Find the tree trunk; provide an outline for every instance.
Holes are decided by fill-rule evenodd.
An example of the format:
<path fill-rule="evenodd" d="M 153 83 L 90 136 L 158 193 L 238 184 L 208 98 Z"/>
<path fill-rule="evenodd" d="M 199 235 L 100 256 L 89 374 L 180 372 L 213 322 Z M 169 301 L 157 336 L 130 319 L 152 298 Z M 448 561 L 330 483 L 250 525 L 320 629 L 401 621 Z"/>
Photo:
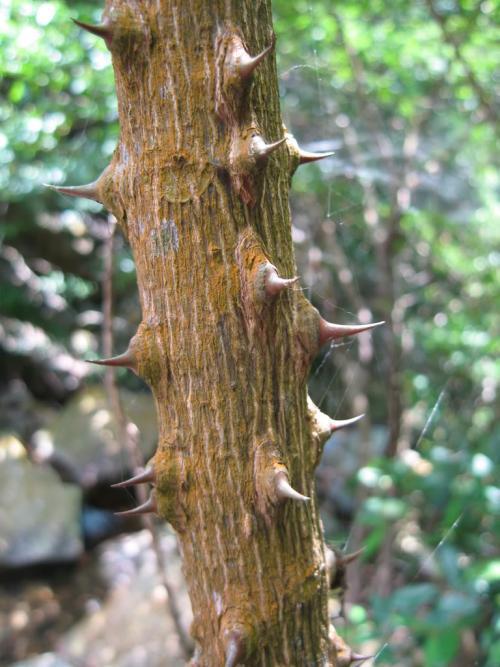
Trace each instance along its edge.
<path fill-rule="evenodd" d="M 325 323 L 296 284 L 288 196 L 290 177 L 298 164 L 314 158 L 301 152 L 281 123 L 275 62 L 270 47 L 260 60 L 249 57 L 274 45 L 270 2 L 253 0 L 107 0 L 102 26 L 85 27 L 105 38 L 113 56 L 121 129 L 119 142 L 111 165 L 84 194 L 100 201 L 114 213 L 129 241 L 135 259 L 143 320 L 126 353 L 106 363 L 131 366 L 150 386 L 156 403 L 159 429 L 158 449 L 142 479 L 155 485 L 148 505 L 136 511 L 154 510 L 172 525 L 179 537 L 194 616 L 192 632 L 197 648 L 192 664 L 204 667 L 246 665 L 347 665 L 357 659 L 329 627 L 327 611 L 328 571 L 340 562 L 330 551 L 327 565 L 313 477 L 324 442 L 338 425 L 308 403 L 306 382 L 312 358 L 325 341 L 361 331 L 363 327 L 341 327 Z"/>

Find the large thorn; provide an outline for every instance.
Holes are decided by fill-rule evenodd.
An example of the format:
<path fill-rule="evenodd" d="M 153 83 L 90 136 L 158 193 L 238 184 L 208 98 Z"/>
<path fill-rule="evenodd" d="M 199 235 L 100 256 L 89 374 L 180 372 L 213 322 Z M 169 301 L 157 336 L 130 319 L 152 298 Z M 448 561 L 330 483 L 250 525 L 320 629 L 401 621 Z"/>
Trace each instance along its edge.
<path fill-rule="evenodd" d="M 301 494 L 291 487 L 288 481 L 286 473 L 280 470 L 275 477 L 275 488 L 278 498 L 283 499 L 289 499 L 302 501 L 306 501 L 310 500 L 310 498 Z"/>
<path fill-rule="evenodd" d="M 156 498 L 154 493 L 152 493 L 146 502 L 132 509 L 114 513 L 118 516 L 132 516 L 150 513 L 157 513 L 158 508 Z"/>
<path fill-rule="evenodd" d="M 275 44 L 275 39 L 273 35 L 272 43 L 259 54 L 253 57 L 251 57 L 245 50 L 245 56 L 240 57 L 239 61 L 234 67 L 242 79 L 248 79 L 257 67 L 274 48 Z"/>
<path fill-rule="evenodd" d="M 83 29 L 103 39 L 108 47 L 110 46 L 112 39 L 113 35 L 110 26 L 104 23 L 95 25 L 80 21 L 76 19 L 72 19 L 74 23 Z"/>
<path fill-rule="evenodd" d="M 349 554 L 348 554 L 341 556 L 340 561 L 341 561 L 341 565 L 344 566 L 348 565 L 358 559 L 360 555 L 364 552 L 364 546 L 356 551 Z"/>
<path fill-rule="evenodd" d="M 334 155 L 334 152 L 316 153 L 309 152 L 299 148 L 299 164 L 304 164 L 316 161 L 330 157 Z"/>
<path fill-rule="evenodd" d="M 90 199 L 102 204 L 102 202 L 99 197 L 97 186 L 97 180 L 89 184 L 78 186 L 57 186 L 49 184 L 45 184 L 43 185 L 61 194 L 76 197 L 80 197 Z"/>
<path fill-rule="evenodd" d="M 275 297 L 280 293 L 298 281 L 298 277 L 286 279 L 280 277 L 276 268 L 272 265 L 269 265 L 266 273 L 264 287 L 267 296 L 271 297 Z"/>
<path fill-rule="evenodd" d="M 338 420 L 330 419 L 330 424 L 332 434 L 333 432 L 356 423 L 362 419 L 366 415 L 363 413 L 353 418 L 342 420 Z"/>
<path fill-rule="evenodd" d="M 245 644 L 242 635 L 238 632 L 233 632 L 226 643 L 225 652 L 225 667 L 236 667 L 243 657 L 245 652 Z"/>
<path fill-rule="evenodd" d="M 111 367 L 123 367 L 135 370 L 137 365 L 136 360 L 134 355 L 130 349 L 120 355 L 106 359 L 94 360 L 88 360 L 89 362 L 97 365 L 101 365 Z"/>
<path fill-rule="evenodd" d="M 385 321 L 376 322 L 364 325 L 341 325 L 328 322 L 321 317 L 319 327 L 319 342 L 320 346 L 329 341 L 334 340 L 348 336 L 352 336 L 385 324 Z"/>
<path fill-rule="evenodd" d="M 155 477 L 154 470 L 152 467 L 148 467 L 141 472 L 131 478 L 118 483 L 113 484 L 111 488 L 124 488 L 138 484 L 147 483 L 155 483 Z"/>
<path fill-rule="evenodd" d="M 266 159 L 286 141 L 286 137 L 270 144 L 266 144 L 260 135 L 255 135 L 252 139 L 250 147 L 250 153 L 254 156 L 259 160 Z"/>
<path fill-rule="evenodd" d="M 357 653 L 352 653 L 351 656 L 351 663 L 361 663 L 372 658 L 374 657 L 370 655 L 365 656 Z"/>

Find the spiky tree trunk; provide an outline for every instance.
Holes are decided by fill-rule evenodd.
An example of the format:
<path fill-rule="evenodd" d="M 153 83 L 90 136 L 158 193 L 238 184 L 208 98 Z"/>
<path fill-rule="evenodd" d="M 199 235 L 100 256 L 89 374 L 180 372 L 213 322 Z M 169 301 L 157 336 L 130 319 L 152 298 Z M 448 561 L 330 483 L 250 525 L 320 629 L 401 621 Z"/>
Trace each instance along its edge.
<path fill-rule="evenodd" d="M 116 216 L 135 257 L 143 320 L 126 353 L 107 363 L 132 367 L 152 388 L 158 415 L 159 437 L 158 449 L 146 472 L 133 481 L 153 483 L 151 501 L 134 512 L 155 511 L 177 530 L 194 614 L 192 633 L 198 647 L 192 664 L 206 667 L 244 665 L 347 665 L 358 659 L 329 628 L 327 612 L 328 571 L 342 565 L 331 551 L 326 556 L 312 478 L 324 442 L 334 429 L 345 424 L 328 419 L 308 400 L 306 384 L 310 364 L 321 345 L 335 338 L 356 333 L 374 325 L 346 327 L 326 323 L 302 294 L 296 283 L 288 198 L 290 178 L 298 164 L 322 157 L 303 153 L 281 124 L 270 1 L 242 0 L 107 0 L 102 26 L 81 25 L 104 38 L 113 56 L 121 128 L 120 139 L 111 165 L 93 185 L 65 192 L 87 196 L 102 202 Z"/>

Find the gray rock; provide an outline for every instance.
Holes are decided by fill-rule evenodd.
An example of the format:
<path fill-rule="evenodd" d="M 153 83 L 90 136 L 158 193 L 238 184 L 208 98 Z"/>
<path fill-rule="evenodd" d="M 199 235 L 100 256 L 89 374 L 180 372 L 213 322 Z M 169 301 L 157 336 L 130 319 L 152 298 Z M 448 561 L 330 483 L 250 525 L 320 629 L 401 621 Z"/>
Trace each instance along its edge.
<path fill-rule="evenodd" d="M 83 547 L 80 532 L 81 492 L 77 486 L 62 483 L 56 473 L 48 467 L 34 464 L 26 458 L 24 447 L 14 436 L 8 435 L 0 437 L 0 567 L 20 567 L 42 562 L 70 561 L 76 559 L 82 552 Z"/>
<path fill-rule="evenodd" d="M 129 468 L 129 460 L 124 448 L 124 443 L 118 441 L 116 423 L 105 391 L 102 386 L 92 386 L 78 393 L 61 411 L 45 430 L 37 432 L 34 437 L 35 444 L 42 457 L 44 450 L 55 452 L 59 458 L 67 461 L 67 466 L 77 470 L 81 484 L 86 487 L 92 486 L 98 482 L 121 478 Z M 145 460 L 149 459 L 156 447 L 157 435 L 155 412 L 152 397 L 145 393 L 134 393 L 124 390 L 119 391 L 125 414 L 139 429 L 138 443 Z"/>
<path fill-rule="evenodd" d="M 182 656 L 179 642 L 169 611 L 165 592 L 158 573 L 158 566 L 149 531 L 142 531 L 110 540 L 101 546 L 99 559 L 102 579 L 109 585 L 108 596 L 102 604 L 96 601 L 94 606 L 89 605 L 88 615 L 63 637 L 56 652 L 71 664 L 93 667 L 180 667 L 186 663 Z M 167 527 L 161 527 L 159 536 L 170 584 L 175 593 L 187 628 L 192 618 L 190 604 L 181 570 L 180 556 L 177 552 L 175 538 Z"/>

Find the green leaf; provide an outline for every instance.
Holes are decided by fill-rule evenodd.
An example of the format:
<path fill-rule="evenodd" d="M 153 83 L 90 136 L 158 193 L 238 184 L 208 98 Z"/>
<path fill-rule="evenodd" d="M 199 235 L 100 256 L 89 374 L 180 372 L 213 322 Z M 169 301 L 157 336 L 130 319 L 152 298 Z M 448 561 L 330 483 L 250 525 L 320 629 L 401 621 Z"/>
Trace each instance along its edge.
<path fill-rule="evenodd" d="M 460 642 L 460 634 L 458 630 L 450 629 L 433 634 L 425 642 L 424 650 L 426 667 L 446 667 L 457 654 Z"/>

